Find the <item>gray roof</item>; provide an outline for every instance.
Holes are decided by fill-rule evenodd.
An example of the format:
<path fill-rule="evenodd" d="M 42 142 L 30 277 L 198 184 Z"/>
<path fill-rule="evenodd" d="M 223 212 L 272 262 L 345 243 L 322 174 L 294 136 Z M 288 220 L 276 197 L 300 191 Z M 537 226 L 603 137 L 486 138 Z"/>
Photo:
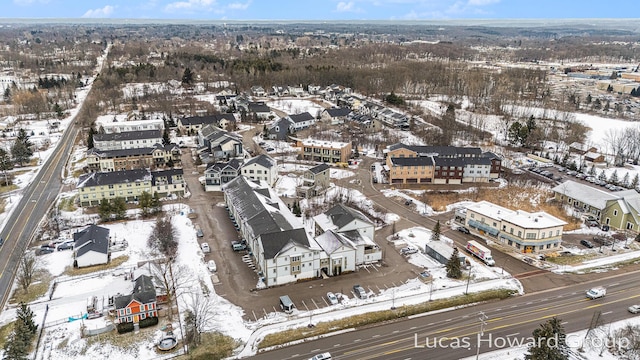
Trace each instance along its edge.
<path fill-rule="evenodd" d="M 259 188 L 256 184 L 255 188 L 249 184 L 249 180 L 240 175 L 223 186 L 226 197 L 232 204 L 240 221 L 250 227 L 255 235 L 288 230 L 294 228 L 279 211 L 290 211 L 287 209 L 281 209 L 277 199 L 272 199 L 271 194 L 268 188 Z M 260 197 L 265 201 L 263 202 Z"/>
<path fill-rule="evenodd" d="M 266 168 L 271 168 L 275 166 L 276 166 L 276 160 L 271 157 L 270 156 L 265 154 L 261 154 L 248 160 L 243 166 L 251 165 L 252 164 L 258 164 Z"/>
<path fill-rule="evenodd" d="M 183 175 L 183 169 L 179 168 L 175 168 L 171 169 L 162 170 L 151 172 L 152 178 L 152 185 L 156 186 L 156 183 L 160 177 L 166 177 L 166 180 L 168 184 L 173 184 L 174 177 L 178 175 Z M 181 183 L 184 181 L 182 180 L 179 182 Z"/>
<path fill-rule="evenodd" d="M 238 170 L 241 166 L 242 164 L 238 159 L 234 158 L 226 162 L 218 162 L 214 163 L 207 168 L 206 171 L 211 172 L 218 172 L 228 167 L 230 167 L 234 170 Z"/>
<path fill-rule="evenodd" d="M 292 246 L 302 246 L 308 248 L 310 247 L 308 236 L 303 228 L 293 229 L 283 231 L 263 234 L 259 237 L 262 244 L 264 259 L 273 259 L 276 255 Z"/>
<path fill-rule="evenodd" d="M 155 287 L 153 283 L 152 278 L 146 275 L 140 275 L 135 281 L 133 290 L 131 294 L 117 297 L 114 300 L 114 304 L 117 309 L 125 308 L 134 300 L 142 304 L 147 304 L 152 303 L 156 301 L 156 294 Z"/>
<path fill-rule="evenodd" d="M 357 219 L 365 222 L 369 224 L 373 224 L 364 214 L 357 210 L 348 207 L 342 204 L 338 204 L 333 207 L 324 213 L 326 216 L 331 219 L 332 223 L 339 229 Z"/>
<path fill-rule="evenodd" d="M 317 174 L 322 172 L 330 168 L 328 164 L 324 163 L 317 165 L 307 170 L 314 174 Z"/>
<path fill-rule="evenodd" d="M 217 125 L 221 120 L 225 119 L 229 121 L 235 121 L 234 115 L 230 113 L 226 113 L 222 114 L 217 114 L 204 116 L 200 116 L 186 117 L 180 120 L 183 125 L 205 125 L 212 124 Z"/>
<path fill-rule="evenodd" d="M 164 151 L 169 152 L 175 149 L 180 149 L 176 144 L 161 145 L 163 144 L 157 144 L 153 147 L 133 148 L 129 149 L 107 150 L 100 150 L 95 147 L 87 151 L 87 155 L 91 155 L 94 154 L 102 158 L 114 158 L 132 156 L 137 156 L 148 155 L 152 154 L 154 150 L 160 149 Z"/>
<path fill-rule="evenodd" d="M 249 102 L 248 105 L 248 111 L 251 112 L 260 113 L 269 112 L 272 110 L 263 102 Z"/>
<path fill-rule="evenodd" d="M 158 138 L 162 137 L 162 130 L 141 130 L 139 131 L 131 131 L 115 133 L 101 134 L 94 134 L 94 141 L 117 141 L 134 140 L 138 140 Z"/>
<path fill-rule="evenodd" d="M 432 166 L 434 163 L 433 158 L 429 156 L 424 156 L 420 157 L 406 157 L 402 158 L 398 157 L 392 158 L 391 159 L 392 164 L 400 166 Z"/>
<path fill-rule="evenodd" d="M 466 161 L 462 158 L 440 157 L 435 157 L 433 158 L 434 160 L 435 166 L 439 166 L 458 167 L 464 167 Z"/>
<path fill-rule="evenodd" d="M 315 118 L 308 112 L 304 112 L 304 113 L 289 115 L 289 118 L 295 123 L 296 123 L 313 120 Z"/>
<path fill-rule="evenodd" d="M 108 254 L 109 244 L 109 229 L 95 225 L 91 225 L 86 228 L 73 234 L 74 243 L 74 247 L 77 257 L 81 256 L 89 251 L 93 251 L 105 254 Z"/>
<path fill-rule="evenodd" d="M 333 108 L 329 109 L 324 110 L 332 117 L 343 117 L 348 115 L 352 111 L 348 108 Z"/>
<path fill-rule="evenodd" d="M 389 146 L 389 150 L 394 150 L 396 149 L 405 148 L 415 152 L 420 156 L 424 156 L 429 154 L 441 157 L 475 156 L 483 155 L 481 149 L 477 147 L 466 147 L 444 146 L 433 146 L 411 145 L 406 145 L 402 143 L 398 143 Z"/>
<path fill-rule="evenodd" d="M 146 169 L 135 169 L 133 170 L 125 170 L 109 172 L 96 172 L 88 174 L 84 174 L 80 176 L 77 185 L 78 188 L 127 183 L 150 181 L 152 180 L 152 176 L 150 170 Z"/>

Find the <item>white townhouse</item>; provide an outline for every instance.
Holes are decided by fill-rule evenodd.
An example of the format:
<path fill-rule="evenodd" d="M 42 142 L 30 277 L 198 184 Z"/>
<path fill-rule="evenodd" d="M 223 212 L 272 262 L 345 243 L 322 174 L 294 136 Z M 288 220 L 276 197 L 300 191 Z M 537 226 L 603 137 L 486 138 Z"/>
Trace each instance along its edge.
<path fill-rule="evenodd" d="M 100 150 L 118 150 L 142 148 L 149 148 L 153 147 L 157 144 L 162 144 L 162 130 L 143 130 L 141 131 L 131 131 L 115 133 L 95 134 L 93 135 L 94 147 Z"/>
<path fill-rule="evenodd" d="M 277 161 L 268 155 L 262 154 L 248 160 L 242 165 L 241 174 L 250 179 L 256 181 L 265 181 L 269 186 L 274 187 L 278 177 Z"/>

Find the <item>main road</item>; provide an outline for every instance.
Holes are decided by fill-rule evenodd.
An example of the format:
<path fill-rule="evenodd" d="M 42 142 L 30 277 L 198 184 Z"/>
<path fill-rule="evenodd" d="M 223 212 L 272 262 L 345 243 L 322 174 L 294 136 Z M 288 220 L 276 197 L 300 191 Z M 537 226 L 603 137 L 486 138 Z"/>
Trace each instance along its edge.
<path fill-rule="evenodd" d="M 1 304 L 4 305 L 9 295 L 12 283 L 22 257 L 41 220 L 45 217 L 48 210 L 55 200 L 62 186 L 61 175 L 78 133 L 78 127 L 72 124 L 64 133 L 60 141 L 58 149 L 47 159 L 30 184 L 23 190 L 23 194 L 0 234 L 5 241 L 0 250 L 0 288 Z"/>
<path fill-rule="evenodd" d="M 4 242 L 0 250 L 0 304 L 3 308 L 8 298 L 14 278 L 18 270 L 21 259 L 32 238 L 36 232 L 38 225 L 54 202 L 62 186 L 63 171 L 71 152 L 81 126 L 77 118 L 84 104 L 85 97 L 79 105 L 78 111 L 71 120 L 68 127 L 64 132 L 53 153 L 44 163 L 31 182 L 22 192 L 22 197 L 16 205 L 0 234 Z M 98 59 L 97 74 L 101 71 L 108 54 L 111 45 L 108 45 L 102 57 Z M 91 91 L 92 81 L 87 94 Z"/>
<path fill-rule="evenodd" d="M 480 353 L 504 348 L 515 342 L 528 343 L 534 329 L 552 317 L 560 318 L 567 334 L 588 328 L 595 313 L 600 311 L 602 323 L 607 323 L 627 319 L 633 316 L 626 309 L 631 305 L 640 303 L 640 290 L 637 286 L 639 271 L 566 287 L 450 311 L 423 314 L 413 318 L 382 325 L 360 329 L 347 333 L 307 342 L 260 354 L 253 358 L 267 360 L 306 359 L 317 353 L 330 351 L 334 359 L 357 359 L 361 360 L 376 359 L 392 360 L 425 359 L 452 360 L 476 355 L 478 334 L 481 328 L 480 313 L 485 315 L 480 347 Z M 593 300 L 585 298 L 585 291 L 592 286 L 607 286 L 608 292 L 604 298 Z M 570 337 L 571 342 L 583 339 Z"/>

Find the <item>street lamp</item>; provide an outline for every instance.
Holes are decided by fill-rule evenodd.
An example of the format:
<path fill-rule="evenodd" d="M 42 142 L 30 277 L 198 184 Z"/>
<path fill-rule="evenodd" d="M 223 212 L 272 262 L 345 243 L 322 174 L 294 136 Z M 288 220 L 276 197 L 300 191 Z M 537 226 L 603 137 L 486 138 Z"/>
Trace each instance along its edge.
<path fill-rule="evenodd" d="M 483 336 L 484 328 L 486 324 L 485 320 L 489 318 L 482 312 L 479 313 L 480 327 L 480 333 L 479 331 L 478 336 L 477 341 L 478 339 L 477 345 L 476 360 L 480 359 L 479 358 L 479 356 L 481 341 L 481 337 Z"/>

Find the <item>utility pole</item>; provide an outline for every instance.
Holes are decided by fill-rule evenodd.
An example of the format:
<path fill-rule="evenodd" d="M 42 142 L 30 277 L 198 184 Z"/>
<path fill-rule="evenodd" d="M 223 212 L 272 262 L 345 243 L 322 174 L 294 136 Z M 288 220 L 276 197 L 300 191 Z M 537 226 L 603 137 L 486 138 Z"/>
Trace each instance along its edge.
<path fill-rule="evenodd" d="M 469 271 L 467 284 L 466 286 L 465 295 L 469 294 L 468 293 L 468 290 L 471 277 L 471 270 L 472 266 L 470 264 L 469 269 Z"/>
<path fill-rule="evenodd" d="M 480 359 L 479 358 L 480 349 L 481 341 L 481 336 L 482 338 L 484 332 L 484 328 L 486 325 L 486 320 L 489 318 L 482 312 L 479 313 L 480 327 L 480 332 L 478 333 L 477 342 L 478 340 L 477 345 L 476 360 Z"/>

